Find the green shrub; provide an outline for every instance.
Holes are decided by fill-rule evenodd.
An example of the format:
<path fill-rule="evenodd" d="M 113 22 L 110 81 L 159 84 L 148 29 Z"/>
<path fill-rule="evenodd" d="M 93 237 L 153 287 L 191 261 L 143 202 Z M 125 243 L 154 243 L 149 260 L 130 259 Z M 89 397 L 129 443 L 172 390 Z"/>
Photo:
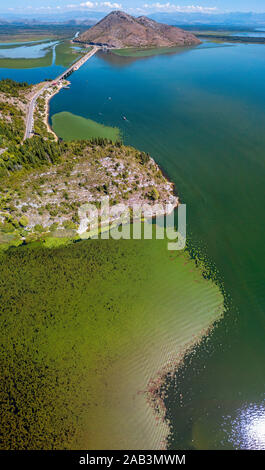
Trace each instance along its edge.
<path fill-rule="evenodd" d="M 14 232 L 15 228 L 13 224 L 9 222 L 6 221 L 6 222 L 0 224 L 0 231 L 4 232 L 5 233 L 9 233 Z"/>
<path fill-rule="evenodd" d="M 34 227 L 34 231 L 40 233 L 44 232 L 45 230 L 45 228 L 40 224 L 36 224 Z"/>
<path fill-rule="evenodd" d="M 62 225 L 65 229 L 70 229 L 68 230 L 72 229 L 74 230 L 76 229 L 76 225 L 73 221 L 67 220 L 63 222 Z"/>
<path fill-rule="evenodd" d="M 148 154 L 144 152 L 143 152 L 139 154 L 138 158 L 141 164 L 143 165 L 149 162 L 150 158 L 149 154 Z"/>
<path fill-rule="evenodd" d="M 159 193 L 157 189 L 156 188 L 152 188 L 149 192 L 148 195 L 149 199 L 153 200 L 155 201 L 159 199 Z"/>
<path fill-rule="evenodd" d="M 59 224 L 55 222 L 49 227 L 49 228 L 51 232 L 56 231 L 58 228 Z"/>
<path fill-rule="evenodd" d="M 19 225 L 22 227 L 26 227 L 29 223 L 29 222 L 28 218 L 24 215 L 19 219 Z"/>

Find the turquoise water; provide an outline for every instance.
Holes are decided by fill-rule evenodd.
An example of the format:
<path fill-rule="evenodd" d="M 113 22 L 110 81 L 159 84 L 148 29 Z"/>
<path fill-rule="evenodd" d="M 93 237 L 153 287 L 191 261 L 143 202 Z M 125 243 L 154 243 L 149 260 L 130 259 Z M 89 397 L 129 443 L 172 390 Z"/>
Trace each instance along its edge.
<path fill-rule="evenodd" d="M 263 278 L 265 257 L 263 240 L 264 220 L 265 112 L 265 89 L 264 85 L 265 65 L 265 49 L 263 45 L 251 45 L 215 46 L 208 44 L 180 53 L 139 59 L 119 57 L 101 53 L 94 57 L 70 77 L 71 87 L 55 96 L 51 103 L 51 114 L 67 111 L 113 126 L 121 127 L 125 142 L 150 152 L 174 182 L 183 202 L 187 203 L 188 233 L 194 244 L 218 270 L 218 279 L 223 283 L 228 305 L 227 314 L 210 338 L 202 344 L 196 353 L 186 358 L 185 364 L 168 386 L 167 410 L 172 429 L 170 446 L 174 448 L 265 448 L 264 427 L 264 321 L 265 299 Z M 48 76 L 55 77 L 61 68 L 56 66 L 44 69 L 20 70 L 0 70 L 0 76 L 36 82 Z"/>
<path fill-rule="evenodd" d="M 50 48 L 58 44 L 58 41 L 51 41 L 49 42 L 44 42 L 35 44 L 33 43 L 28 43 L 13 45 L 0 45 L 0 58 L 10 58 L 14 59 L 23 58 L 35 58 L 44 57 L 47 53 Z"/>
<path fill-rule="evenodd" d="M 242 32 L 240 31 L 236 33 L 231 34 L 233 35 L 231 36 L 236 36 L 253 37 L 260 37 L 264 38 L 265 36 L 265 32 L 260 31 L 258 32 Z"/>
<path fill-rule="evenodd" d="M 264 271 L 264 217 L 265 97 L 264 79 L 265 69 L 265 48 L 259 45 L 237 45 L 230 47 L 204 47 L 190 50 L 186 53 L 137 60 L 119 58 L 104 54 L 98 54 L 76 73 L 71 76 L 72 88 L 63 91 L 51 101 L 51 114 L 66 110 L 122 129 L 124 141 L 151 153 L 174 182 L 187 207 L 189 235 L 192 240 L 217 268 L 228 299 L 228 311 L 225 318 L 209 340 L 203 343 L 195 355 L 188 357 L 183 368 L 169 384 L 168 413 L 172 424 L 171 446 L 177 448 L 264 448 L 264 314 L 265 300 L 262 275 Z M 128 121 L 121 119 L 124 114 Z"/>
<path fill-rule="evenodd" d="M 46 79 L 53 79 L 60 75 L 65 69 L 65 67 L 53 65 L 46 67 L 39 67 L 28 69 L 16 69 L 0 68 L 0 79 L 8 78 L 19 81 L 25 81 L 28 83 L 35 84 Z"/>
<path fill-rule="evenodd" d="M 37 83 L 46 79 L 53 79 L 62 73 L 65 67 L 56 64 L 57 46 L 61 41 L 46 41 L 36 41 L 8 44 L 0 43 L 0 59 L 36 59 L 43 58 L 52 51 L 52 57 L 49 59 L 50 65 L 38 67 L 34 66 L 36 64 L 29 65 L 27 66 L 33 68 L 26 68 L 8 69 L 6 64 L 4 68 L 0 66 L 0 79 L 5 78 L 9 78 L 20 81 L 26 81 L 33 84 Z M 77 51 L 81 49 L 78 47 L 73 47 Z M 59 60 L 57 63 L 60 63 L 60 53 L 59 56 Z"/>

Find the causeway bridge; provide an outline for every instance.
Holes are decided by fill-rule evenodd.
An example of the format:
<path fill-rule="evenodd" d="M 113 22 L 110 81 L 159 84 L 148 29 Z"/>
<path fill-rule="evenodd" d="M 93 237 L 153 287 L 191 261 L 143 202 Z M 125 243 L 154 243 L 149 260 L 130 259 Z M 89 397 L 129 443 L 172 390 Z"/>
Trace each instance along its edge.
<path fill-rule="evenodd" d="M 36 103 L 38 99 L 44 91 L 50 88 L 55 82 L 57 83 L 67 78 L 71 74 L 76 71 L 99 50 L 102 48 L 99 46 L 93 46 L 90 51 L 78 60 L 60 75 L 56 78 L 50 82 L 45 83 L 41 89 L 32 97 L 29 103 L 28 108 L 26 119 L 26 129 L 23 141 L 24 140 L 33 136 L 34 134 L 33 130 L 34 126 L 34 114 Z"/>

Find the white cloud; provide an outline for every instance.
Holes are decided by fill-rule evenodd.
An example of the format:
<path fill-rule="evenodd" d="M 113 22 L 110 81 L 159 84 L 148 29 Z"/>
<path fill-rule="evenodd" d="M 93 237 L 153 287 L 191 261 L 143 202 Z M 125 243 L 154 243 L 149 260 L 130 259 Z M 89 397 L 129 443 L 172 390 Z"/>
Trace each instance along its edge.
<path fill-rule="evenodd" d="M 167 12 L 178 12 L 197 13 L 195 12 L 204 13 L 213 13 L 217 11 L 217 7 L 205 7 L 198 5 L 181 6 L 172 4 L 168 2 L 169 3 L 165 3 L 155 2 L 157 3 L 148 4 L 144 4 L 143 7 L 145 9 Z"/>
<path fill-rule="evenodd" d="M 84 2 L 80 4 L 80 6 L 90 8 L 95 8 L 93 7 L 97 6 L 97 3 L 92 3 L 94 2 L 86 1 L 88 2 Z"/>
<path fill-rule="evenodd" d="M 114 3 L 108 1 L 102 2 L 92 2 L 88 1 L 80 4 L 79 6 L 91 9 L 91 8 L 98 9 L 102 8 L 105 9 L 122 9 L 122 5 L 118 3 L 114 2 Z"/>
<path fill-rule="evenodd" d="M 122 5 L 117 3 L 106 2 L 102 2 L 101 5 L 109 8 L 120 9 L 122 8 Z"/>

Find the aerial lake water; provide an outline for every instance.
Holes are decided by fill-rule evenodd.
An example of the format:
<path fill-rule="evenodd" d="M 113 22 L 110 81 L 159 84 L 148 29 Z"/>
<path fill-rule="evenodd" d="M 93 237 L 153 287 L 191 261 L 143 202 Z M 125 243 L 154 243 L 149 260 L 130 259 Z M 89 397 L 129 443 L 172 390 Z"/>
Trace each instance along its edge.
<path fill-rule="evenodd" d="M 209 337 L 204 338 L 193 354 L 187 355 L 183 364 L 168 380 L 165 404 L 171 430 L 169 446 L 173 448 L 217 449 L 244 448 L 265 449 L 264 422 L 265 405 L 264 400 L 264 320 L 265 300 L 263 278 L 265 257 L 264 248 L 264 228 L 265 104 L 264 76 L 265 72 L 264 45 L 205 45 L 182 52 L 145 58 L 124 58 L 100 52 L 70 77 L 71 85 L 53 98 L 50 105 L 51 116 L 66 111 L 114 127 L 120 128 L 125 142 L 151 154 L 175 184 L 183 202 L 187 204 L 188 237 L 191 250 L 199 254 L 213 270 L 218 284 L 222 286 L 227 308 L 226 314 Z M 55 77 L 62 67 L 51 67 L 28 70 L 0 70 L 0 77 L 36 82 L 48 76 Z M 166 315 L 167 293 L 165 289 L 161 311 Z M 174 287 L 168 293 L 169 305 L 172 310 Z M 187 320 L 191 306 L 187 303 Z M 162 268 L 161 275 L 166 275 Z"/>
<path fill-rule="evenodd" d="M 253 37 L 259 37 L 264 38 L 265 36 L 265 31 L 261 31 L 263 30 L 256 32 L 241 32 L 233 33 L 232 36 L 236 36 Z"/>
<path fill-rule="evenodd" d="M 11 44 L 0 44 L 0 58 L 36 58 L 43 57 L 47 53 L 47 49 L 57 44 L 57 41 L 46 41 L 35 44 L 33 43 Z"/>

